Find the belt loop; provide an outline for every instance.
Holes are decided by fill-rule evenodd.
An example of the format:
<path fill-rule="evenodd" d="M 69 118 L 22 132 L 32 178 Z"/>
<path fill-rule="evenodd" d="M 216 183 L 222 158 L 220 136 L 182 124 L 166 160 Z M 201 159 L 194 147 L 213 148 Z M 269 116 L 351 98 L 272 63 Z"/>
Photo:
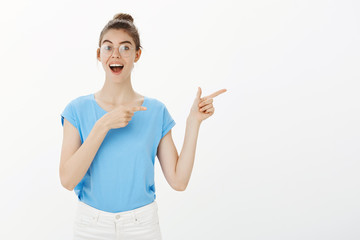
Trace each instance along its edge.
<path fill-rule="evenodd" d="M 156 201 L 157 200 L 154 200 L 154 204 L 157 211 L 158 209 L 158 205 Z"/>
<path fill-rule="evenodd" d="M 96 216 L 96 222 L 98 222 L 100 213 L 98 212 Z"/>
<path fill-rule="evenodd" d="M 97 209 L 95 209 L 95 214 L 94 219 L 95 217 L 96 222 L 98 222 L 99 216 L 100 215 L 100 211 Z"/>
<path fill-rule="evenodd" d="M 136 211 L 132 211 L 132 214 L 136 223 L 138 222 L 138 217 L 137 219 Z"/>

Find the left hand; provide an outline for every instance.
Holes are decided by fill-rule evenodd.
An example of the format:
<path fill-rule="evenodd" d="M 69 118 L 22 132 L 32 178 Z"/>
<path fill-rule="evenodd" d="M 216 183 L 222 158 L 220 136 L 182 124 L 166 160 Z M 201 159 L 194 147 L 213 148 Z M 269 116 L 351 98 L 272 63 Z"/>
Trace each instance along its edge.
<path fill-rule="evenodd" d="M 222 93 L 226 92 L 228 90 L 224 89 L 218 90 L 218 91 L 211 94 L 202 98 L 201 97 L 202 91 L 200 87 L 198 87 L 198 91 L 195 99 L 190 111 L 189 118 L 194 119 L 195 119 L 200 123 L 204 120 L 213 115 L 215 110 L 212 103 L 213 103 L 213 98 L 217 96 Z"/>

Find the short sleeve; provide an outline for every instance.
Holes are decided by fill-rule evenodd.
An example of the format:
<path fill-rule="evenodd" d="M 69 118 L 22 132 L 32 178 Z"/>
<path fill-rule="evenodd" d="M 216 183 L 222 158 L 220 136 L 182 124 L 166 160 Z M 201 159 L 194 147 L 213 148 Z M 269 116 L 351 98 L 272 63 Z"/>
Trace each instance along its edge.
<path fill-rule="evenodd" d="M 163 138 L 174 125 L 175 127 L 176 122 L 174 120 L 171 116 L 168 110 L 164 104 L 163 115 L 163 119 L 162 130 L 162 134 L 161 138 Z"/>
<path fill-rule="evenodd" d="M 61 114 L 61 123 L 63 127 L 64 125 L 64 117 L 76 128 L 78 128 L 76 118 L 75 112 L 73 108 L 71 101 L 65 108 Z"/>

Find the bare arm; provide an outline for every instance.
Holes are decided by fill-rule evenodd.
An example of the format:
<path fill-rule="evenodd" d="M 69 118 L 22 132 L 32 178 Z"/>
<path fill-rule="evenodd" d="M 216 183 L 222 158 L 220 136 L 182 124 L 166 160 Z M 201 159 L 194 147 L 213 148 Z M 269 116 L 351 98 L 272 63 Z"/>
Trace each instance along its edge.
<path fill-rule="evenodd" d="M 177 183 L 183 190 L 187 187 L 191 174 L 193 167 L 196 147 L 200 125 L 201 125 L 202 121 L 206 119 L 214 114 L 213 99 L 215 97 L 222 93 L 226 92 L 228 90 L 223 89 L 213 93 L 208 96 L 201 98 L 201 89 L 199 86 L 198 91 L 189 115 L 187 119 L 187 122 L 183 147 L 176 165 L 175 172 L 175 178 Z"/>
<path fill-rule="evenodd" d="M 197 141 L 201 122 L 214 114 L 213 99 L 216 96 L 227 91 L 226 89 L 220 90 L 208 96 L 201 98 L 202 89 L 198 87 L 198 91 L 189 115 L 186 122 L 186 128 L 183 146 L 179 157 L 177 151 L 177 150 L 172 138 L 171 130 L 162 138 L 159 144 L 157 154 L 161 167 L 166 179 L 173 189 L 180 191 L 184 191 L 189 183 L 194 163 L 195 154 Z"/>
<path fill-rule="evenodd" d="M 179 157 L 177 150 L 172 138 L 171 129 L 163 138 L 160 142 L 158 148 L 157 156 L 159 160 L 162 170 L 167 181 L 172 188 L 177 191 L 184 191 L 188 185 L 191 175 L 194 163 L 196 147 L 200 125 L 200 123 L 194 119 L 188 117 L 186 124 L 185 136 L 182 149 Z"/>
<path fill-rule="evenodd" d="M 131 107 L 120 105 L 104 115 L 95 123 L 91 131 L 82 145 L 80 136 L 78 131 L 68 120 L 64 119 L 64 133 L 59 172 L 61 183 L 65 188 L 72 191 L 85 175 L 89 168 L 94 158 L 109 130 L 115 128 L 125 127 L 132 118 L 135 111 L 144 111 L 148 108 L 141 106 L 133 106 Z"/>
<path fill-rule="evenodd" d="M 60 166 L 59 170 L 61 183 L 66 189 L 72 191 L 85 175 L 93 160 L 106 135 L 108 131 L 108 128 L 106 128 L 100 119 L 95 124 L 87 138 L 82 145 L 81 142 L 78 130 L 68 121 L 64 118 L 64 135 L 61 155 Z"/>
<path fill-rule="evenodd" d="M 185 136 L 184 139 L 183 146 L 176 165 L 176 181 L 183 191 L 187 186 L 190 179 L 194 163 L 196 147 L 197 143 L 198 135 L 200 127 L 200 123 L 195 120 L 188 118 L 186 124 Z"/>

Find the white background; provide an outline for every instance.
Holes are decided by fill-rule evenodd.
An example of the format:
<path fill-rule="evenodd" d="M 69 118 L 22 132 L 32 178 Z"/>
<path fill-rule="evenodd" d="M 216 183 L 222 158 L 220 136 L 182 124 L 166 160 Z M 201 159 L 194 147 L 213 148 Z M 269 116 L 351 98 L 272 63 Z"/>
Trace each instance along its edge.
<path fill-rule="evenodd" d="M 143 52 L 132 73 L 132 83 L 135 91 L 164 102 L 176 122 L 172 132 L 179 154 L 183 143 L 187 116 L 199 85 L 205 96 L 223 88 L 229 90 L 214 99 L 215 114 L 203 122 L 200 128 L 194 167 L 188 188 L 183 192 L 175 192 L 167 183 L 156 158 L 155 178 L 161 230 L 164 238 L 169 240 L 200 239 L 292 240 L 297 239 L 360 239 L 360 147 L 360 71 L 360 30 L 360 1 L 277 0 L 235 1 L 90 1 L 2 1 L 0 7 L 1 101 L 0 239 L 71 239 L 77 199 L 76 195 L 60 186 L 59 171 L 62 131 L 60 115 L 67 103 L 76 97 L 98 91 L 103 85 L 105 76 L 101 63 L 97 64 L 96 51 L 100 33 L 105 24 L 118 12 L 130 13 L 139 31 Z"/>

